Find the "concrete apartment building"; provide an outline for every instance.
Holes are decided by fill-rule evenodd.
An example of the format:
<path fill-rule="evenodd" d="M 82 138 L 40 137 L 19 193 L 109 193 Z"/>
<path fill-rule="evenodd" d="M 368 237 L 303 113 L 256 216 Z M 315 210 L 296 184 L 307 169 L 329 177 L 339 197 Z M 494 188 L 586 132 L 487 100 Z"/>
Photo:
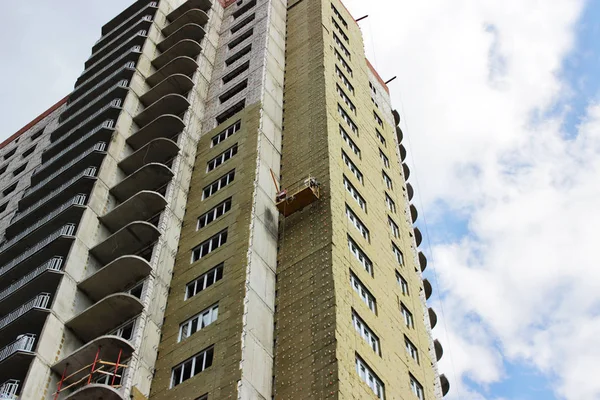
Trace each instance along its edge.
<path fill-rule="evenodd" d="M 430 335 L 438 317 L 426 304 L 433 287 L 421 275 L 428 261 L 418 247 L 423 237 L 414 224 L 417 219 L 397 111 L 393 111 L 387 86 L 366 59 L 360 28 L 339 0 L 139 0 L 106 24 L 70 94 L 0 145 L 0 372 L 0 399 L 192 399 L 439 399 L 449 391 L 449 381 L 436 370 L 443 348 Z"/>

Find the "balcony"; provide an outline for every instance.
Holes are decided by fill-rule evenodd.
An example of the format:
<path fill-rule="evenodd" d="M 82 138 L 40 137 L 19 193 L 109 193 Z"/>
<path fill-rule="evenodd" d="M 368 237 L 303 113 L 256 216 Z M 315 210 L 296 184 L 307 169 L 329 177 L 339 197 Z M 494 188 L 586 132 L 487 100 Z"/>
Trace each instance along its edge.
<path fill-rule="evenodd" d="M 179 146 L 172 140 L 164 138 L 159 138 L 151 141 L 143 147 L 133 153 L 119 163 L 119 167 L 127 174 L 131 174 L 141 168 L 145 165 L 151 163 L 155 163 L 166 164 L 175 157 L 176 157 L 180 150 Z"/>
<path fill-rule="evenodd" d="M 193 9 L 199 9 L 206 12 L 210 10 L 212 6 L 212 2 L 209 0 L 188 0 L 179 7 L 173 11 L 167 16 L 167 20 L 171 22 L 175 21 L 179 18 L 184 14 Z"/>
<path fill-rule="evenodd" d="M 423 279 L 423 282 L 425 297 L 427 301 L 431 296 L 432 294 L 432 286 L 428 279 Z"/>
<path fill-rule="evenodd" d="M 113 232 L 117 231 L 126 225 L 135 221 L 145 221 L 164 210 L 167 203 L 166 199 L 157 192 L 144 190 L 137 193 L 105 214 L 98 219 Z"/>
<path fill-rule="evenodd" d="M 21 332 L 36 332 L 41 331 L 46 318 L 50 311 L 50 303 L 51 295 L 48 293 L 41 293 L 35 297 L 11 312 L 0 319 L 0 336 L 3 338 L 14 337 L 18 336 Z"/>
<path fill-rule="evenodd" d="M 152 64 L 155 68 L 160 69 L 167 65 L 171 61 L 178 57 L 187 57 L 191 58 L 195 60 L 202 51 L 201 45 L 197 42 L 189 39 L 185 39 L 177 43 L 155 58 L 152 62 Z"/>
<path fill-rule="evenodd" d="M 18 376 L 24 376 L 28 370 L 30 362 L 35 356 L 34 352 L 36 340 L 36 335 L 32 334 L 25 334 L 17 336 L 17 339 L 0 350 L 0 376 L 4 377 L 9 375 Z"/>
<path fill-rule="evenodd" d="M 402 163 L 402 166 L 404 178 L 406 180 L 408 180 L 410 176 L 410 170 L 406 163 Z"/>
<path fill-rule="evenodd" d="M 84 280 L 79 284 L 79 288 L 89 296 L 93 301 L 97 301 L 111 294 L 121 292 L 137 282 L 150 275 L 152 268 L 148 262 L 139 256 L 131 255 L 127 255 L 118 258 L 109 263 Z"/>
<path fill-rule="evenodd" d="M 159 230 L 153 225 L 147 222 L 139 221 L 128 224 L 124 227 L 110 236 L 90 250 L 90 253 L 105 265 L 123 256 L 135 254 L 147 247 L 156 242 L 160 236 Z"/>
<path fill-rule="evenodd" d="M 428 309 L 428 314 L 430 322 L 430 325 L 432 329 L 437 325 L 437 319 L 438 321 L 437 315 L 434 310 L 430 307 Z"/>
<path fill-rule="evenodd" d="M 396 130 L 396 134 L 398 143 L 401 143 L 403 140 L 403 133 L 401 129 L 397 125 Z"/>
<path fill-rule="evenodd" d="M 426 257 L 423 252 L 419 252 L 418 255 L 419 262 L 421 271 L 424 272 L 427 266 L 427 261 Z"/>
<path fill-rule="evenodd" d="M 442 374 L 439 376 L 441 387 L 443 397 L 444 396 L 446 396 L 449 391 L 450 387 L 450 384 L 447 378 L 444 374 Z"/>
<path fill-rule="evenodd" d="M 145 190 L 155 191 L 170 182 L 174 175 L 171 169 L 162 164 L 156 163 L 150 163 L 145 165 L 125 178 L 111 189 L 111 193 L 120 201 L 123 202 L 139 192 Z"/>
<path fill-rule="evenodd" d="M 193 23 L 198 25 L 203 26 L 208 22 L 209 18 L 206 12 L 202 10 L 198 9 L 190 9 L 190 10 L 181 15 L 181 16 L 172 22 L 162 30 L 163 35 L 169 36 L 187 24 Z"/>
<path fill-rule="evenodd" d="M 123 395 L 115 388 L 108 385 L 100 384 L 87 384 L 77 390 L 65 398 L 64 400 L 124 400 Z"/>
<path fill-rule="evenodd" d="M 418 227 L 414 227 L 414 235 L 417 247 L 418 245 L 419 247 L 422 242 L 422 235 Z"/>
<path fill-rule="evenodd" d="M 418 218 L 418 212 L 416 208 L 413 204 L 410 204 L 410 208 L 409 206 L 411 218 L 413 224 L 416 223 L 416 222 Z"/>
<path fill-rule="evenodd" d="M 138 298 L 130 294 L 124 293 L 117 293 L 105 297 L 82 312 L 70 320 L 66 322 L 65 326 L 72 330 L 82 341 L 90 341 L 111 330 L 121 325 L 141 313 L 143 309 L 143 305 Z"/>
<path fill-rule="evenodd" d="M 62 277 L 63 257 L 53 257 L 22 277 L 0 292 L 0 316 L 8 312 L 10 307 L 14 304 L 19 304 L 24 302 L 31 297 L 31 293 L 54 293 Z"/>
<path fill-rule="evenodd" d="M 134 46 L 118 58 L 94 74 L 84 80 L 77 86 L 74 89 L 68 97 L 73 101 L 74 101 L 87 92 L 96 85 L 100 83 L 105 79 L 110 76 L 116 71 L 119 71 L 124 65 L 134 69 L 141 54 L 141 46 Z"/>
<path fill-rule="evenodd" d="M 392 112 L 394 119 L 395 125 L 399 125 L 401 119 L 399 114 L 397 110 L 393 110 Z"/>
<path fill-rule="evenodd" d="M 163 97 L 170 94 L 178 94 L 184 96 L 193 88 L 194 82 L 187 76 L 183 74 L 175 74 L 166 78 L 148 91 L 140 97 L 140 101 L 146 106 L 154 103 Z"/>
<path fill-rule="evenodd" d="M 158 6 L 158 1 L 137 1 L 102 27 L 102 38 L 97 42 L 96 46 L 109 37 L 115 34 L 115 32 L 131 23 L 131 21 L 144 12 L 149 11 L 155 13 Z"/>
<path fill-rule="evenodd" d="M 138 126 L 142 127 L 164 114 L 170 114 L 181 115 L 189 108 L 190 104 L 186 97 L 178 94 L 170 94 L 161 98 L 150 105 L 132 119 Z"/>
<path fill-rule="evenodd" d="M 196 61 L 189 57 L 178 57 L 170 61 L 164 66 L 148 77 L 145 81 L 151 86 L 155 86 L 173 74 L 182 74 L 192 79 L 194 73 L 198 69 L 198 65 Z"/>
<path fill-rule="evenodd" d="M 74 196 L 77 194 L 90 193 L 92 187 L 96 180 L 96 168 L 87 168 L 44 197 L 28 207 L 16 214 L 7 230 L 14 230 L 18 231 L 25 226 L 29 226 L 35 220 L 46 214 L 53 206 L 65 198 Z"/>
<path fill-rule="evenodd" d="M 4 286 L 8 282 L 13 282 L 21 277 L 31 271 L 31 266 L 39 265 L 46 260 L 56 254 L 65 255 L 70 247 L 72 243 L 76 229 L 76 224 L 66 224 L 66 225 L 49 235 L 26 250 L 15 258 L 4 264 L 0 268 L 0 286 Z M 30 267 L 26 269 L 21 268 L 17 270 L 16 267 L 22 264 L 25 264 Z"/>
<path fill-rule="evenodd" d="M 438 339 L 435 339 L 434 342 L 434 348 L 436 356 L 437 361 L 440 361 L 443 355 L 443 348 L 441 344 Z"/>
<path fill-rule="evenodd" d="M 400 158 L 402 162 L 404 162 L 406 158 L 407 154 L 406 148 L 401 144 L 400 143 L 399 148 Z"/>
<path fill-rule="evenodd" d="M 119 98 L 115 98 L 86 119 L 71 129 L 69 130 L 63 129 L 64 125 L 61 125 L 54 131 L 50 135 L 52 142 L 56 141 L 65 136 L 69 136 L 75 133 L 80 134 L 79 130 L 90 130 L 107 120 L 116 120 L 120 113 L 123 100 Z"/>
<path fill-rule="evenodd" d="M 200 43 L 204 37 L 206 33 L 204 29 L 199 25 L 194 23 L 185 25 L 167 37 L 159 43 L 158 43 L 157 47 L 159 51 L 163 52 L 170 48 L 182 40 L 187 39 L 193 40 L 196 42 Z"/>
<path fill-rule="evenodd" d="M 408 199 L 409 201 L 412 200 L 412 199 L 414 195 L 414 190 L 411 184 L 409 183 L 406 184 Z"/>
<path fill-rule="evenodd" d="M 59 158 L 65 155 L 66 153 L 76 149 L 80 146 L 84 146 L 92 141 L 99 141 L 110 142 L 110 140 L 114 131 L 115 120 L 107 119 L 100 124 L 83 135 L 75 135 L 73 131 L 72 133 L 64 136 L 50 144 L 42 153 L 42 163 L 48 163 L 55 158 Z M 44 164 L 37 168 L 40 169 L 44 168 Z M 77 153 L 81 153 L 80 149 Z"/>
<path fill-rule="evenodd" d="M 20 386 L 20 381 L 12 379 L 3 383 L 0 387 L 0 400 L 18 400 L 18 394 Z"/>
<path fill-rule="evenodd" d="M 158 138 L 170 138 L 181 132 L 184 129 L 185 125 L 181 118 L 171 114 L 165 114 L 160 116 L 130 136 L 127 140 L 127 144 L 131 146 L 135 151 L 141 148 L 151 141 Z"/>

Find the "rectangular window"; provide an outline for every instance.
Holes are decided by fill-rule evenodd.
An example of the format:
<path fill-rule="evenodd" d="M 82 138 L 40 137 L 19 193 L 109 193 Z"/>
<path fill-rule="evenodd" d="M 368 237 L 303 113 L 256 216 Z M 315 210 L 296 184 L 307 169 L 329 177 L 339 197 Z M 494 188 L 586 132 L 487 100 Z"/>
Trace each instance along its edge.
<path fill-rule="evenodd" d="M 409 295 L 409 290 L 408 283 L 404 277 L 402 277 L 402 275 L 397 272 L 396 271 L 396 275 L 399 286 L 400 284 L 401 290 L 403 295 Z"/>
<path fill-rule="evenodd" d="M 213 137 L 211 143 L 211 148 L 217 145 L 231 136 L 238 131 L 241 127 L 241 121 L 239 120 L 225 129 L 218 134 Z"/>
<path fill-rule="evenodd" d="M 254 0 L 250 1 L 241 7 L 232 14 L 234 20 L 238 18 L 255 6 L 257 4 L 256 0 Z"/>
<path fill-rule="evenodd" d="M 231 50 L 238 46 L 240 44 L 253 35 L 253 28 L 250 28 L 250 29 L 240 35 L 231 41 L 228 45 L 228 49 Z"/>
<path fill-rule="evenodd" d="M 0 214 L 4 212 L 4 210 L 5 212 L 9 203 L 8 202 L 4 202 L 6 203 L 0 204 Z"/>
<path fill-rule="evenodd" d="M 389 160 L 386 155 L 385 155 L 381 149 L 380 150 L 380 157 L 385 167 L 388 168 L 390 167 L 390 164 Z"/>
<path fill-rule="evenodd" d="M 171 378 L 171 383 L 170 387 L 172 388 L 178 385 L 203 371 L 212 365 L 214 353 L 214 346 L 211 346 L 173 368 Z"/>
<path fill-rule="evenodd" d="M 215 118 L 216 120 L 217 125 L 219 125 L 223 123 L 236 114 L 244 109 L 245 105 L 246 99 L 244 99 L 229 108 Z"/>
<path fill-rule="evenodd" d="M 5 166 L 0 167 L 0 176 L 6 172 L 8 165 L 8 164 L 3 165 Z"/>
<path fill-rule="evenodd" d="M 357 332 L 367 343 L 373 350 L 376 354 L 380 355 L 380 351 L 379 340 L 378 338 L 367 325 L 358 315 L 353 309 L 352 314 L 352 321 L 355 328 Z"/>
<path fill-rule="evenodd" d="M 8 195 L 16 190 L 18 182 L 16 182 L 14 183 L 2 191 L 3 196 L 8 196 Z"/>
<path fill-rule="evenodd" d="M 350 109 L 352 112 L 356 114 L 356 108 L 349 98 L 344 92 L 339 85 L 336 84 L 336 89 L 338 93 L 344 102 Z"/>
<path fill-rule="evenodd" d="M 348 247 L 351 252 L 360 263 L 367 272 L 371 275 L 373 275 L 373 266 L 370 260 L 351 237 L 348 235 L 347 240 L 348 238 Z"/>
<path fill-rule="evenodd" d="M 387 189 L 392 190 L 393 188 L 393 184 L 391 179 L 386 173 L 382 171 L 382 176 L 387 188 Z"/>
<path fill-rule="evenodd" d="M 27 163 L 24 164 L 20 166 L 16 169 L 13 172 L 13 176 L 18 176 L 20 174 L 26 169 Z"/>
<path fill-rule="evenodd" d="M 216 304 L 202 311 L 193 317 L 181 324 L 180 323 L 178 342 L 184 340 L 196 332 L 202 329 L 216 321 L 218 317 L 218 304 Z"/>
<path fill-rule="evenodd" d="M 225 65 L 228 67 L 243 57 L 251 52 L 252 48 L 252 44 L 249 44 L 225 60 Z"/>
<path fill-rule="evenodd" d="M 213 195 L 220 190 L 233 182 L 235 178 L 235 170 L 231 170 L 231 171 L 221 177 L 207 186 L 203 189 L 203 193 L 202 200 L 206 199 Z"/>
<path fill-rule="evenodd" d="M 385 199 L 386 205 L 389 211 L 396 213 L 396 207 L 395 203 L 387 193 L 385 195 Z"/>
<path fill-rule="evenodd" d="M 109 335 L 117 336 L 129 341 L 131 341 L 132 340 L 136 325 L 137 319 L 137 318 L 134 319 L 124 324 L 112 331 Z"/>
<path fill-rule="evenodd" d="M 233 80 L 249 69 L 250 61 L 248 60 L 224 76 L 223 75 L 222 82 L 224 84 L 226 84 Z"/>
<path fill-rule="evenodd" d="M 349 43 L 349 39 L 348 37 L 336 21 L 334 17 L 332 17 L 332 22 L 335 28 L 342 37 L 347 43 Z"/>
<path fill-rule="evenodd" d="M 22 154 L 22 158 L 26 158 L 27 157 L 33 153 L 36 147 L 35 145 L 28 149 Z"/>
<path fill-rule="evenodd" d="M 351 223 L 353 224 L 363 237 L 365 239 L 368 241 L 370 240 L 369 230 L 366 227 L 362 222 L 351 209 L 347 204 L 346 207 L 346 214 Z"/>
<path fill-rule="evenodd" d="M 388 216 L 388 223 L 393 235 L 395 238 L 399 238 L 400 234 L 398 225 Z"/>
<path fill-rule="evenodd" d="M 336 74 L 340 79 L 349 91 L 353 94 L 354 94 L 354 89 L 350 82 L 345 76 L 337 65 L 335 67 Z"/>
<path fill-rule="evenodd" d="M 363 182 L 363 175 L 360 171 L 350 159 L 343 150 L 342 153 L 342 158 L 344 162 L 347 166 L 352 172 L 360 183 L 362 184 Z"/>
<path fill-rule="evenodd" d="M 356 370 L 361 380 L 367 384 L 379 399 L 384 399 L 384 387 L 382 382 L 377 376 L 370 368 L 360 357 L 356 356 Z"/>
<path fill-rule="evenodd" d="M 371 81 L 369 81 L 369 86 L 371 91 L 373 95 L 376 95 L 377 93 L 377 91 L 375 87 Z"/>
<path fill-rule="evenodd" d="M 17 148 L 15 147 L 14 149 L 8 152 L 4 155 L 4 160 L 8 160 L 11 157 L 16 153 Z"/>
<path fill-rule="evenodd" d="M 414 328 L 414 324 L 413 315 L 403 303 L 401 303 L 401 312 L 403 316 L 405 324 L 408 328 Z"/>
<path fill-rule="evenodd" d="M 247 88 L 248 84 L 248 79 L 244 79 L 244 80 L 238 83 L 225 92 L 219 96 L 219 100 L 221 104 L 226 102 L 234 97 L 240 93 L 245 89 Z"/>
<path fill-rule="evenodd" d="M 419 400 L 424 400 L 424 393 L 422 385 L 411 375 L 410 376 L 410 383 L 411 389 L 415 395 Z"/>
<path fill-rule="evenodd" d="M 197 223 L 197 230 L 201 229 L 217 219 L 221 216 L 228 212 L 231 208 L 232 202 L 232 198 L 230 197 L 199 217 Z"/>
<path fill-rule="evenodd" d="M 334 14 L 340 21 L 344 26 L 346 28 L 348 28 L 348 24 L 347 23 L 339 12 L 333 4 L 331 4 L 331 7 Z"/>
<path fill-rule="evenodd" d="M 336 43 L 346 57 L 348 57 L 348 59 L 351 59 L 351 55 L 347 48 L 344 45 L 339 38 L 334 32 L 333 34 L 334 42 Z"/>
<path fill-rule="evenodd" d="M 339 127 L 341 136 L 346 143 L 356 155 L 360 158 L 361 158 L 361 152 L 357 145 L 354 143 L 350 137 L 340 125 Z"/>
<path fill-rule="evenodd" d="M 30 140 L 33 141 L 34 141 L 40 137 L 43 133 L 44 132 L 44 128 L 42 128 L 31 136 Z"/>
<path fill-rule="evenodd" d="M 338 61 L 344 68 L 351 77 L 353 76 L 353 72 L 351 68 L 338 51 L 337 49 L 334 49 L 334 51 L 336 58 Z"/>
<path fill-rule="evenodd" d="M 246 26 L 250 23 L 255 20 L 256 15 L 253 13 L 237 24 L 230 29 L 232 35 L 233 34 L 234 34 Z"/>
<path fill-rule="evenodd" d="M 392 248 L 395 256 L 400 266 L 404 265 L 403 255 L 402 253 L 395 244 L 392 243 Z"/>
<path fill-rule="evenodd" d="M 356 201 L 362 210 L 366 212 L 366 203 L 364 199 L 349 181 L 346 177 L 345 175 L 343 178 L 344 185 L 346 189 Z"/>
<path fill-rule="evenodd" d="M 358 128 L 339 103 L 338 104 L 338 112 L 342 118 L 348 125 L 353 132 L 358 135 Z"/>
<path fill-rule="evenodd" d="M 225 151 L 209 161 L 207 164 L 207 172 L 211 171 L 218 167 L 237 154 L 238 148 L 237 142 L 236 144 L 226 150 Z"/>
<path fill-rule="evenodd" d="M 404 336 L 405 346 L 407 352 L 409 356 L 413 359 L 419 364 L 419 359 L 418 350 L 406 336 Z"/>
<path fill-rule="evenodd" d="M 373 296 L 369 291 L 355 275 L 350 271 L 350 281 L 351 285 L 355 292 L 359 295 L 362 300 L 373 313 L 377 314 L 376 307 L 376 302 Z"/>
<path fill-rule="evenodd" d="M 200 245 L 193 249 L 192 253 L 191 262 L 195 262 L 206 256 L 227 243 L 228 231 L 225 229 L 207 240 L 201 243 Z"/>
<path fill-rule="evenodd" d="M 207 272 L 186 285 L 185 301 L 211 286 L 215 283 L 219 281 L 223 278 L 223 271 L 224 265 L 225 264 L 221 263 Z"/>
<path fill-rule="evenodd" d="M 375 111 L 373 111 L 374 117 L 376 121 L 380 126 L 381 127 L 383 127 L 383 122 L 381 118 L 379 117 Z"/>
<path fill-rule="evenodd" d="M 383 136 L 377 129 L 376 131 L 377 137 L 379 141 L 383 144 L 384 147 L 387 147 L 385 138 Z"/>

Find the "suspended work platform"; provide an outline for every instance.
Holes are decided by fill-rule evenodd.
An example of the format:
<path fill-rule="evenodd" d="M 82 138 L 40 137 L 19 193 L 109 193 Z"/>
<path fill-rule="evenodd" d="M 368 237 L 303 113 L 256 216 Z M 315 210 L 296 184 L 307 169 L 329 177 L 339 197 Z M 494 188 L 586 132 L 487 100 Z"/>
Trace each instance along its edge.
<path fill-rule="evenodd" d="M 285 217 L 286 217 L 300 210 L 318 200 L 320 196 L 320 185 L 314 177 L 309 177 L 296 183 L 285 189 L 279 191 L 276 197 L 276 205 L 280 213 Z"/>

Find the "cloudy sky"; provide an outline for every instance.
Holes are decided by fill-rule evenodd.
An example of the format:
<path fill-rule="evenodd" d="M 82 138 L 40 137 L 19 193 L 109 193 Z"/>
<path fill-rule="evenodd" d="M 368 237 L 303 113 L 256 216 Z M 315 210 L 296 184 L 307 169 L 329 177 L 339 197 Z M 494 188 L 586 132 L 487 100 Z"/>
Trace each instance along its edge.
<path fill-rule="evenodd" d="M 370 15 L 360 23 L 364 33 L 366 51 L 384 79 L 399 76 L 391 85 L 393 101 L 401 114 L 420 218 L 418 223 L 429 240 L 423 244 L 431 262 L 426 274 L 435 285 L 434 304 L 441 319 L 434 331 L 446 349 L 439 368 L 451 379 L 450 399 L 525 400 L 600 400 L 600 345 L 600 237 L 595 231 L 600 225 L 600 83 L 600 1 L 568 0 L 370 0 L 345 0 L 354 16 Z M 2 141 L 70 91 L 104 22 L 132 2 L 128 0 L 16 0 L 3 10 L 0 106 L 3 111 Z"/>

